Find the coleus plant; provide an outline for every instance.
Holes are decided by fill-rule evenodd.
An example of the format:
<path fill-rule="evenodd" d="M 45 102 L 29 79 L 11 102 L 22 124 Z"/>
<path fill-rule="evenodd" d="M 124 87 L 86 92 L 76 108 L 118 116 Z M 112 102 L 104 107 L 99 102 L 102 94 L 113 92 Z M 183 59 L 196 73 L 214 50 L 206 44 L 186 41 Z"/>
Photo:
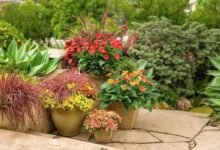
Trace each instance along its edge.
<path fill-rule="evenodd" d="M 35 44 L 30 44 L 30 41 L 27 42 L 23 44 L 19 48 L 15 40 L 12 40 L 12 41 L 7 50 L 7 52 L 0 48 L 0 63 L 1 69 L 4 68 L 4 70 L 11 71 L 18 71 L 26 73 L 30 75 L 46 75 L 52 72 L 57 68 L 59 63 L 59 59 L 50 59 L 47 50 L 41 50 L 38 44 L 34 43 Z"/>
<path fill-rule="evenodd" d="M 121 40 L 108 33 L 95 32 L 95 34 L 91 36 L 90 34 L 82 34 L 79 36 L 75 37 L 67 42 L 65 48 L 67 52 L 66 55 L 65 59 L 70 66 L 74 66 L 74 67 L 78 66 L 80 70 L 97 75 L 104 75 L 115 70 L 120 69 L 121 64 L 126 61 L 127 61 L 127 59 L 123 54 L 123 46 Z"/>
<path fill-rule="evenodd" d="M 84 123 L 85 128 L 91 132 L 95 132 L 96 130 L 100 130 L 102 129 L 108 131 L 114 131 L 118 129 L 118 125 L 121 123 L 122 119 L 117 113 L 113 111 L 101 110 L 93 109 L 95 110 L 90 111 L 87 116 Z"/>

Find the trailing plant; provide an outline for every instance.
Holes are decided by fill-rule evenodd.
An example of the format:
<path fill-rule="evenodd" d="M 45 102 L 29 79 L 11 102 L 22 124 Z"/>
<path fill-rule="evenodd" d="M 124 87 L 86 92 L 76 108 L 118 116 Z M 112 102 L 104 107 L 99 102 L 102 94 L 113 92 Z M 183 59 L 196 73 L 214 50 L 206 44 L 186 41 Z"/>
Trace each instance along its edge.
<path fill-rule="evenodd" d="M 38 44 L 30 44 L 30 41 L 27 42 L 19 47 L 15 41 L 16 40 L 12 40 L 12 41 L 8 48 L 6 53 L 3 49 L 0 49 L 0 63 L 1 69 L 4 68 L 4 70 L 13 71 L 20 71 L 26 73 L 30 75 L 46 75 L 52 72 L 57 68 L 59 63 L 59 59 L 50 59 L 47 50 L 42 51 L 39 46 Z"/>
<path fill-rule="evenodd" d="M 46 89 L 42 96 L 45 98 L 44 103 L 46 108 L 61 108 L 65 110 L 70 110 L 74 108 L 74 106 L 78 107 L 79 109 L 83 111 L 87 111 L 89 109 L 93 106 L 93 102 L 92 100 L 96 98 L 96 86 L 87 74 L 78 72 L 77 70 L 71 70 L 58 75 L 46 80 L 42 81 L 42 86 L 45 90 Z"/>
<path fill-rule="evenodd" d="M 155 85 L 151 79 L 152 75 L 152 71 L 149 71 L 145 76 L 145 72 L 142 68 L 141 70 L 137 71 L 130 72 L 126 70 L 119 74 L 115 74 L 109 75 L 109 78 L 106 83 L 104 83 L 101 87 L 101 91 L 99 96 L 101 100 L 100 107 L 101 108 L 105 108 L 110 105 L 114 102 L 122 102 L 124 105 L 126 109 L 133 108 L 143 107 L 147 109 L 151 110 L 153 106 L 156 102 L 156 97 L 157 99 L 158 95 L 156 92 Z"/>
<path fill-rule="evenodd" d="M 173 25 L 169 20 L 165 19 L 157 19 L 147 23 L 138 26 L 139 39 L 135 44 L 128 52 L 130 56 L 136 59 L 144 59 L 147 63 L 146 68 L 154 68 L 154 79 L 159 82 L 162 86 L 172 90 L 170 93 L 175 93 L 179 96 L 192 96 L 196 95 L 195 90 L 195 82 L 205 79 L 205 71 L 210 68 L 210 64 L 207 61 L 207 56 L 210 56 L 218 52 L 219 41 L 218 41 L 220 33 L 218 30 L 215 30 L 215 35 L 213 31 L 207 29 L 204 25 L 196 23 L 187 23 L 183 25 Z"/>
<path fill-rule="evenodd" d="M 210 82 L 206 88 L 205 92 L 204 93 L 207 97 L 206 101 L 205 102 L 206 105 L 213 107 L 214 111 L 215 109 L 216 114 L 220 114 L 220 93 L 219 95 L 220 91 L 220 56 L 215 56 L 217 57 L 210 57 L 210 60 L 217 70 L 212 70 L 207 73 L 215 78 Z"/>
<path fill-rule="evenodd" d="M 3 47 L 1 48 L 6 49 L 14 38 L 18 44 L 22 44 L 20 43 L 25 40 L 23 34 L 21 33 L 14 27 L 8 23 L 4 21 L 0 21 L 0 47 Z"/>
<path fill-rule="evenodd" d="M 40 95 L 40 91 L 39 87 L 33 84 L 27 82 L 23 80 L 18 76 L 14 74 L 1 74 L 0 77 L 0 110 L 2 114 L 6 116 L 9 120 L 11 124 L 15 129 L 20 125 L 24 126 L 25 124 L 25 120 L 27 117 L 33 120 L 33 113 L 32 111 L 34 107 L 38 112 L 41 105 L 40 100 L 41 100 L 39 96 Z"/>
<path fill-rule="evenodd" d="M 91 111 L 90 111 L 85 120 L 84 125 L 87 130 L 92 133 L 98 130 L 102 129 L 108 131 L 114 131 L 118 129 L 118 125 L 119 125 L 122 119 L 121 118 L 118 114 L 113 111 L 102 110 L 98 110 L 96 109 Z"/>

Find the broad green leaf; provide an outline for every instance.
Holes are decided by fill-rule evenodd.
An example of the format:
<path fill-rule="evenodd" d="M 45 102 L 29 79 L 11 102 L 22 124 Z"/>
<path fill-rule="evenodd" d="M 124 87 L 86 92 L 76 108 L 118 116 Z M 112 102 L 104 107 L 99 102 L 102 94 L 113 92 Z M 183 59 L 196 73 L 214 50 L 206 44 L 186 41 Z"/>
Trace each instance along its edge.
<path fill-rule="evenodd" d="M 52 59 L 54 60 L 50 60 L 49 63 L 48 62 L 44 69 L 44 74 L 48 74 L 52 72 L 58 67 L 59 63 L 59 59 Z"/>
<path fill-rule="evenodd" d="M 13 39 L 9 46 L 7 50 L 7 56 L 9 59 L 10 60 L 11 59 L 15 59 L 18 49 L 17 44 L 15 40 L 16 39 Z"/>
<path fill-rule="evenodd" d="M 39 75 L 41 72 L 42 70 L 43 72 L 44 68 L 47 64 L 47 62 L 41 64 L 30 68 L 30 70 L 29 74 L 32 75 Z"/>
<path fill-rule="evenodd" d="M 22 45 L 18 51 L 18 53 L 16 59 L 16 63 L 18 63 L 23 59 L 25 58 L 23 57 L 27 56 L 26 51 L 27 53 L 27 47 L 30 41 L 30 40 L 28 41 L 24 44 Z"/>
<path fill-rule="evenodd" d="M 220 57 L 209 57 L 210 60 L 215 67 L 220 70 Z"/>

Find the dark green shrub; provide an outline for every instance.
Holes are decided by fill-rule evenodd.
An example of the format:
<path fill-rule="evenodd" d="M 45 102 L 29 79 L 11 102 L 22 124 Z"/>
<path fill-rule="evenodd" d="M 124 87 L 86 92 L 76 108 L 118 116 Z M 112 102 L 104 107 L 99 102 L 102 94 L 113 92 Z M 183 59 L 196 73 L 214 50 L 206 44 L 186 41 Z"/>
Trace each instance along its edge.
<path fill-rule="evenodd" d="M 13 39 L 15 39 L 17 43 L 21 43 L 24 39 L 23 33 L 22 35 L 16 28 L 12 26 L 8 23 L 4 21 L 0 21 L 0 47 L 4 48 L 4 49 L 8 47 L 12 40 Z"/>
<path fill-rule="evenodd" d="M 166 86 L 172 90 L 180 96 L 191 96 L 195 94 L 195 83 L 199 80 L 204 79 L 207 68 L 210 68 L 210 65 L 207 60 L 207 56 L 212 55 L 213 53 L 218 51 L 220 34 L 220 30 L 209 30 L 203 25 L 196 23 L 187 23 L 181 26 L 174 25 L 168 20 L 162 19 L 164 20 L 158 20 L 143 24 L 138 28 L 139 35 L 139 39 L 136 44 L 129 51 L 131 56 L 137 59 L 143 59 L 147 61 L 147 68 L 154 68 L 155 81 L 156 79 L 162 86 Z"/>
<path fill-rule="evenodd" d="M 2 11 L 1 15 L 2 19 L 3 19 L 8 22 L 14 26 L 23 33 L 26 38 L 30 39 L 39 40 L 43 40 L 47 37 L 51 37 L 52 31 L 52 29 L 50 23 L 50 18 L 48 10 L 43 6 L 30 0 L 27 0 L 19 4 L 17 3 L 10 3 L 5 6 Z"/>

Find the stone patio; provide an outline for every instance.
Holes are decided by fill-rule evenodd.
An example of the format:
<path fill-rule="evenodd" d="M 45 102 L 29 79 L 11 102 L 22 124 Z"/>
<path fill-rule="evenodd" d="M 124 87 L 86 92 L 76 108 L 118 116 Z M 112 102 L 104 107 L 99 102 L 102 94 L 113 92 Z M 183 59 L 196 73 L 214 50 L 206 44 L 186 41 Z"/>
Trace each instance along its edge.
<path fill-rule="evenodd" d="M 140 109 L 138 119 L 135 128 L 132 130 L 119 130 L 114 133 L 112 139 L 111 143 L 104 145 L 96 144 L 94 139 L 87 131 L 83 130 L 81 132 L 78 136 L 71 138 L 66 138 L 51 134 L 34 133 L 30 134 L 24 134 L 11 131 L 0 130 L 0 149 L 3 150 L 14 149 L 12 150 L 21 149 L 32 149 L 34 150 L 39 148 L 39 144 L 42 145 L 40 149 L 57 149 L 77 150 L 75 149 L 84 150 L 111 150 L 115 149 L 136 150 L 220 150 L 220 132 L 219 128 L 208 126 L 209 118 L 204 116 L 204 114 L 184 112 L 179 111 L 159 110 L 154 110 L 151 113 L 145 110 Z"/>

